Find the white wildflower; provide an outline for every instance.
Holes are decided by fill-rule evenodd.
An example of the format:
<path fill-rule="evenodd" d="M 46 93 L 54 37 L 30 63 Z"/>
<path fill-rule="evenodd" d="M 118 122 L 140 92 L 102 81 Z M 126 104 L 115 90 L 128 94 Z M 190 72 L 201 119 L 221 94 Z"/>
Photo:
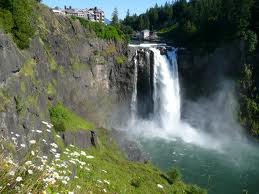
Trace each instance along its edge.
<path fill-rule="evenodd" d="M 23 148 L 25 148 L 27 146 L 24 144 L 19 145 Z"/>
<path fill-rule="evenodd" d="M 74 148 L 75 146 L 71 144 L 69 146 Z"/>
<path fill-rule="evenodd" d="M 34 140 L 30 140 L 29 143 L 31 144 L 35 144 L 37 142 Z"/>
<path fill-rule="evenodd" d="M 28 161 L 24 163 L 26 164 L 25 165 L 29 166 L 32 165 L 32 161 Z"/>
<path fill-rule="evenodd" d="M 17 177 L 16 180 L 16 182 L 21 182 L 23 180 L 22 177 Z"/>
<path fill-rule="evenodd" d="M 102 172 L 107 173 L 107 171 L 106 170 L 102 170 Z"/>
<path fill-rule="evenodd" d="M 109 185 L 110 185 L 110 182 L 106 180 L 103 180 L 103 182 L 104 182 Z"/>
<path fill-rule="evenodd" d="M 44 121 L 42 121 L 42 124 L 46 125 L 50 124 L 48 122 Z"/>
<path fill-rule="evenodd" d="M 51 133 L 51 130 L 50 129 L 46 129 L 47 132 L 50 133 Z"/>
<path fill-rule="evenodd" d="M 31 155 L 34 156 L 35 156 L 35 152 L 33 151 L 31 151 Z"/>
<path fill-rule="evenodd" d="M 102 190 L 106 193 L 107 193 L 107 190 L 105 189 Z"/>
<path fill-rule="evenodd" d="M 157 187 L 163 189 L 164 188 L 161 184 L 157 184 Z"/>
<path fill-rule="evenodd" d="M 53 147 L 50 151 L 54 153 L 56 153 L 58 151 L 54 148 Z"/>
<path fill-rule="evenodd" d="M 98 183 L 104 183 L 100 180 L 97 180 Z"/>
<path fill-rule="evenodd" d="M 50 145 L 55 148 L 58 148 L 58 145 L 54 143 L 51 143 Z"/>
<path fill-rule="evenodd" d="M 68 194 L 74 194 L 74 192 L 68 192 Z"/>
<path fill-rule="evenodd" d="M 76 187 L 79 189 L 81 189 L 81 186 L 77 185 Z"/>
<path fill-rule="evenodd" d="M 57 172 L 53 172 L 53 177 L 57 179 L 59 179 L 60 176 L 59 175 Z"/>
<path fill-rule="evenodd" d="M 90 169 L 86 167 L 85 166 L 85 170 L 90 171 Z"/>
<path fill-rule="evenodd" d="M 73 178 L 77 179 L 80 177 L 76 176 Z"/>
<path fill-rule="evenodd" d="M 33 173 L 33 171 L 29 169 L 28 172 L 31 176 Z"/>
<path fill-rule="evenodd" d="M 57 138 L 61 138 L 61 136 L 60 135 L 56 135 Z"/>
<path fill-rule="evenodd" d="M 71 153 L 71 156 L 79 157 L 81 155 L 79 153 L 75 151 L 76 152 Z"/>
<path fill-rule="evenodd" d="M 15 132 L 11 132 L 12 136 L 14 133 Z"/>
<path fill-rule="evenodd" d="M 95 157 L 90 155 L 89 156 L 85 156 L 87 157 L 85 158 L 92 159 Z"/>
<path fill-rule="evenodd" d="M 75 164 L 77 163 L 73 160 L 69 160 L 70 163 Z"/>
<path fill-rule="evenodd" d="M 10 176 L 14 176 L 15 175 L 15 171 L 10 171 L 9 174 Z"/>
<path fill-rule="evenodd" d="M 80 154 L 83 156 L 86 156 L 86 153 L 83 151 L 82 150 Z"/>
<path fill-rule="evenodd" d="M 16 141 L 18 139 L 15 137 L 10 138 L 14 141 Z"/>
<path fill-rule="evenodd" d="M 69 183 L 65 180 L 62 180 L 62 183 L 65 185 Z"/>
<path fill-rule="evenodd" d="M 20 137 L 20 135 L 19 134 L 15 134 L 16 137 Z"/>
<path fill-rule="evenodd" d="M 43 132 L 40 130 L 36 130 L 37 133 L 41 134 Z"/>

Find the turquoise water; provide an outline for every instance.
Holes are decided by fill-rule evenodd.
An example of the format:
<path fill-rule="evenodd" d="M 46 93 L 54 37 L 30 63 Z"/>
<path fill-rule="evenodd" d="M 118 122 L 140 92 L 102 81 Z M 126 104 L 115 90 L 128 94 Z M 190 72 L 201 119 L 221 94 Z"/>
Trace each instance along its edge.
<path fill-rule="evenodd" d="M 167 171 L 173 168 L 179 168 L 185 181 L 189 183 L 196 184 L 207 189 L 209 194 L 240 194 L 248 192 L 248 194 L 259 194 L 259 146 L 244 144 L 239 142 L 231 143 L 231 146 L 223 148 L 223 151 L 209 150 L 191 144 L 187 144 L 181 140 L 167 141 L 160 139 L 142 139 L 141 143 L 144 149 L 149 155 L 153 163 L 165 171 Z"/>

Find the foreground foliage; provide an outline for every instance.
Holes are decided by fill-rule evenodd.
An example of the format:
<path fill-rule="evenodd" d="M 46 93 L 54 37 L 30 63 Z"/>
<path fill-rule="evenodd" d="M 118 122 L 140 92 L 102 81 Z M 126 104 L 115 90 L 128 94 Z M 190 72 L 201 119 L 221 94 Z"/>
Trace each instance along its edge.
<path fill-rule="evenodd" d="M 202 194 L 207 192 L 195 186 L 187 185 L 174 175 L 170 176 L 164 174 L 150 164 L 144 164 L 131 162 L 127 161 L 116 145 L 111 139 L 109 131 L 101 128 L 98 133 L 100 140 L 98 147 L 93 147 L 88 150 L 79 149 L 72 145 L 63 148 L 58 145 L 52 140 L 47 140 L 46 136 L 54 135 L 61 140 L 60 136 L 56 135 L 52 129 L 53 125 L 43 121 L 42 123 L 46 126 L 46 131 L 37 130 L 32 132 L 37 136 L 37 141 L 31 138 L 27 144 L 20 144 L 20 135 L 12 132 L 12 139 L 1 139 L 0 180 L 1 178 L 0 189 L 0 193 L 70 193 L 119 193 L 172 193 L 179 194 L 183 193 Z M 23 159 L 18 161 L 13 158 L 23 152 L 27 153 Z M 48 151 L 42 152 L 42 147 L 48 147 Z M 9 155 L 11 146 L 14 153 Z"/>

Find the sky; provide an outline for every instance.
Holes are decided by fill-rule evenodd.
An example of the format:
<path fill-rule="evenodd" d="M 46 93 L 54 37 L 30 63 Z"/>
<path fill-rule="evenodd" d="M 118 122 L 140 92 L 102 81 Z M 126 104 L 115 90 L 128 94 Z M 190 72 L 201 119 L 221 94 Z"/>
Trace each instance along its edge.
<path fill-rule="evenodd" d="M 153 7 L 156 3 L 159 5 L 163 4 L 168 0 L 43 0 L 43 4 L 44 3 L 50 7 L 53 7 L 58 6 L 63 8 L 64 6 L 65 5 L 70 6 L 70 5 L 75 8 L 88 8 L 97 6 L 97 7 L 102 9 L 105 13 L 105 17 L 111 20 L 111 16 L 113 11 L 116 6 L 119 12 L 119 18 L 122 19 L 126 16 L 127 10 L 128 9 L 130 10 L 130 14 L 134 14 L 135 13 L 140 14 L 145 12 L 148 8 Z"/>

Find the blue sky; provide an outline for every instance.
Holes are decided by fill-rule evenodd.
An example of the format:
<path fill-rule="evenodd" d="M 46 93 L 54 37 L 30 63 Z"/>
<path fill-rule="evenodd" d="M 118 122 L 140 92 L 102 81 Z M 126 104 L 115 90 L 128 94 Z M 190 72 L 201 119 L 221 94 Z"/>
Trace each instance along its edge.
<path fill-rule="evenodd" d="M 127 9 L 129 9 L 131 14 L 135 13 L 139 14 L 144 12 L 149 8 L 155 5 L 155 3 L 158 3 L 159 5 L 163 4 L 168 0 L 43 0 L 43 4 L 44 3 L 51 7 L 59 6 L 60 7 L 64 7 L 64 5 L 71 5 L 72 7 L 79 8 L 86 8 L 93 7 L 97 6 L 105 11 L 106 18 L 110 19 L 111 17 L 112 11 L 113 11 L 115 7 L 117 7 L 119 11 L 119 16 L 122 20 L 125 16 L 127 11 Z"/>

